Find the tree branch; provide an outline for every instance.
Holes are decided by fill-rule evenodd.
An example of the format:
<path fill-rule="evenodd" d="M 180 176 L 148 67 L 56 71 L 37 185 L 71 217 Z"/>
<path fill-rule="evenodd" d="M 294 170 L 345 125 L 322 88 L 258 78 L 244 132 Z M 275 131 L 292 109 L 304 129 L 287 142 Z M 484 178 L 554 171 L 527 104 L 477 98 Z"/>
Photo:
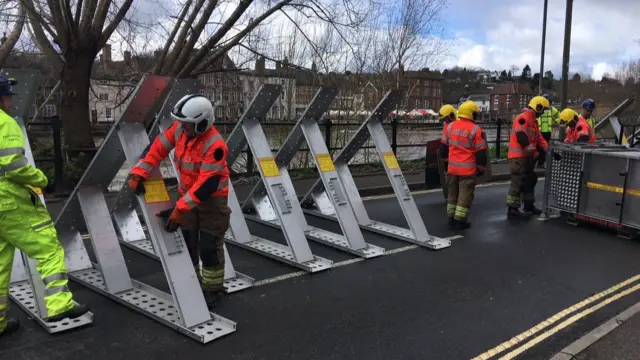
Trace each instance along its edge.
<path fill-rule="evenodd" d="M 204 11 L 195 27 L 192 30 L 192 32 L 187 42 L 181 50 L 180 54 L 177 60 L 174 64 L 172 69 L 172 73 L 176 73 L 187 61 L 188 57 L 190 56 L 195 45 L 206 25 L 213 11 L 218 4 L 218 0 L 209 0 L 209 2 L 205 8 Z"/>
<path fill-rule="evenodd" d="M 97 44 L 97 49 L 102 48 L 107 42 L 116 28 L 124 18 L 127 12 L 132 4 L 133 0 L 125 0 L 125 1 L 110 24 L 105 28 Z"/>
<path fill-rule="evenodd" d="M 176 35 L 181 26 L 191 4 L 193 0 L 188 0 L 180 13 L 178 17 L 177 22 L 172 31 L 169 37 L 166 41 L 159 59 L 156 60 L 156 64 L 153 70 L 153 74 L 159 75 L 163 67 L 167 54 Z"/>
<path fill-rule="evenodd" d="M 20 3 L 18 11 L 17 20 L 14 25 L 12 29 L 4 43 L 0 44 L 0 68 L 2 68 L 4 63 L 11 53 L 14 47 L 18 41 L 24 27 L 26 19 L 26 10 L 24 5 Z"/>
<path fill-rule="evenodd" d="M 167 58 L 165 58 L 164 64 L 161 71 L 161 74 L 168 74 L 172 68 L 174 64 L 180 53 L 181 49 L 185 42 L 191 25 L 195 20 L 199 11 L 204 4 L 204 0 L 198 0 L 186 22 L 182 23 L 178 22 L 173 29 L 177 29 L 181 27 L 181 30 L 175 43 L 172 50 Z"/>

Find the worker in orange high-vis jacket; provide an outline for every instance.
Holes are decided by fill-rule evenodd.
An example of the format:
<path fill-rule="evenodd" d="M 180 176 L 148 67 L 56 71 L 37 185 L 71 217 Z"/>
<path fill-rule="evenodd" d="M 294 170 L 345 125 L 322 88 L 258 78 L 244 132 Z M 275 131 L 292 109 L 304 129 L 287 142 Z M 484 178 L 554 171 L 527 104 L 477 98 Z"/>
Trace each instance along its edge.
<path fill-rule="evenodd" d="M 560 113 L 560 122 L 566 126 L 566 137 L 564 141 L 566 143 L 583 142 L 592 143 L 596 143 L 595 131 L 592 129 L 587 120 L 582 117 L 574 110 L 567 108 Z"/>
<path fill-rule="evenodd" d="M 148 178 L 149 172 L 168 156 L 171 150 L 175 148 L 174 161 L 180 181 L 179 190 L 180 198 L 173 209 L 168 209 L 157 215 L 168 218 L 165 231 L 174 232 L 181 227 L 194 266 L 200 280 L 207 305 L 211 308 L 216 306 L 219 296 L 223 293 L 224 267 L 224 237 L 229 225 L 231 211 L 227 205 L 227 198 L 229 190 L 229 171 L 227 165 L 228 146 L 214 126 L 214 109 L 211 103 L 206 97 L 199 95 L 187 95 L 178 101 L 172 110 L 171 115 L 175 122 L 154 140 L 147 153 L 132 170 L 129 185 L 132 191 L 138 194 L 144 192 L 144 180 Z M 201 259 L 202 269 L 198 268 Z"/>
<path fill-rule="evenodd" d="M 479 106 L 474 101 L 465 101 L 458 109 L 458 120 L 449 124 L 445 132 L 446 137 L 442 142 L 440 149 L 441 156 L 449 159 L 447 175 L 448 190 L 447 209 L 447 215 L 450 227 L 454 229 L 462 230 L 470 227 L 468 220 L 471 205 L 473 201 L 477 175 L 482 175 L 486 169 L 487 161 L 486 141 L 484 133 L 474 121 L 478 119 L 480 112 Z"/>
<path fill-rule="evenodd" d="M 544 156 L 548 150 L 548 144 L 540 132 L 536 121 L 550 106 L 549 101 L 542 96 L 535 96 L 530 101 L 526 109 L 514 119 L 510 136 L 508 152 L 508 162 L 511 178 L 511 182 L 506 201 L 508 209 L 507 217 L 511 219 L 523 217 L 520 211 L 521 202 L 524 206 L 523 209 L 527 214 L 541 215 L 541 210 L 535 207 L 535 197 L 534 192 L 537 179 L 534 169 L 534 163 L 538 156 Z M 559 158 L 558 154 L 554 153 L 554 158 Z"/>

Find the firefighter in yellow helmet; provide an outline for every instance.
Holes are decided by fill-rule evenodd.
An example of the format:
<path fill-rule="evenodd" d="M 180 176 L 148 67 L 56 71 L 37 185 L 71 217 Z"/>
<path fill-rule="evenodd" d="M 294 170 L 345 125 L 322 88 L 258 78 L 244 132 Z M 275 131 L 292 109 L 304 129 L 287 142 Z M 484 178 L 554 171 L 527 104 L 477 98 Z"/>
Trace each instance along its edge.
<path fill-rule="evenodd" d="M 64 251 L 59 242 L 54 224 L 46 208 L 41 202 L 37 193 L 42 188 L 45 193 L 53 191 L 53 182 L 40 170 L 28 163 L 25 154 L 25 139 L 22 130 L 18 124 L 9 114 L 13 107 L 12 98 L 12 88 L 17 82 L 0 74 L 0 202 L 0 270 L 0 336 L 19 329 L 19 320 L 8 318 L 8 300 L 12 268 L 15 248 L 19 248 L 28 256 L 37 260 L 37 270 L 45 284 L 44 301 L 49 316 L 44 320 L 51 322 L 80 317 L 90 310 L 87 306 L 75 303 L 67 284 L 68 282 Z"/>
<path fill-rule="evenodd" d="M 443 123 L 443 134 L 441 140 L 442 143 L 444 143 L 447 136 L 446 132 L 449 124 L 457 119 L 457 113 L 455 109 L 452 105 L 447 104 L 442 106 L 439 112 L 440 118 Z M 448 161 L 444 157 L 443 160 Z"/>
<path fill-rule="evenodd" d="M 596 143 L 595 131 L 589 126 L 588 122 L 575 111 L 569 108 L 566 108 L 560 114 L 560 120 L 562 124 L 566 126 L 566 137 L 564 141 L 565 143 L 581 142 Z"/>

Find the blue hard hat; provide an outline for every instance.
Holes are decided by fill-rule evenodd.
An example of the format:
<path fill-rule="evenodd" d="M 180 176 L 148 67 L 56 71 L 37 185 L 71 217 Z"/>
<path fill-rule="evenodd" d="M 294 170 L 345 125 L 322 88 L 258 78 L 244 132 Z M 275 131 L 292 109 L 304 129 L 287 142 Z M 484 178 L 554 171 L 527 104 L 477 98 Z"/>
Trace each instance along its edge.
<path fill-rule="evenodd" d="M 10 96 L 15 95 L 17 94 L 12 91 L 12 86 L 17 84 L 17 80 L 9 78 L 5 75 L 4 74 L 0 74 L 0 96 Z"/>
<path fill-rule="evenodd" d="M 550 100 L 550 95 L 546 93 L 542 95 L 544 96 L 543 97 L 548 100 Z"/>
<path fill-rule="evenodd" d="M 590 111 L 594 111 L 596 106 L 595 101 L 591 99 L 587 99 L 582 103 L 582 107 L 587 110 Z"/>

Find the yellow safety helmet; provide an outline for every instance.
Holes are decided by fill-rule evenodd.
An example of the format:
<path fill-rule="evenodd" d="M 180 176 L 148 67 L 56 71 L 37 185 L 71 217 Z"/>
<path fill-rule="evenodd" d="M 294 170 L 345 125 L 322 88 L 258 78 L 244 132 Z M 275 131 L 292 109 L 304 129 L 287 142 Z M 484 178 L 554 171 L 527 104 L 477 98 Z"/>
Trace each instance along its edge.
<path fill-rule="evenodd" d="M 573 121 L 577 121 L 579 116 L 577 112 L 572 109 L 568 108 L 566 108 L 560 112 L 559 117 L 562 124 L 568 124 L 572 122 Z"/>
<path fill-rule="evenodd" d="M 549 108 L 550 106 L 549 100 L 548 100 L 543 96 L 534 96 L 530 101 L 528 105 L 528 107 L 529 107 L 538 113 L 540 113 L 544 112 L 544 110 Z"/>
<path fill-rule="evenodd" d="M 480 112 L 480 108 L 474 101 L 468 100 L 461 104 L 458 110 L 458 116 L 461 118 L 476 120 L 478 117 Z"/>
<path fill-rule="evenodd" d="M 456 118 L 455 109 L 452 105 L 447 104 L 445 105 L 444 105 L 440 108 L 439 113 L 441 119 L 451 117 L 452 114 L 454 119 Z"/>

